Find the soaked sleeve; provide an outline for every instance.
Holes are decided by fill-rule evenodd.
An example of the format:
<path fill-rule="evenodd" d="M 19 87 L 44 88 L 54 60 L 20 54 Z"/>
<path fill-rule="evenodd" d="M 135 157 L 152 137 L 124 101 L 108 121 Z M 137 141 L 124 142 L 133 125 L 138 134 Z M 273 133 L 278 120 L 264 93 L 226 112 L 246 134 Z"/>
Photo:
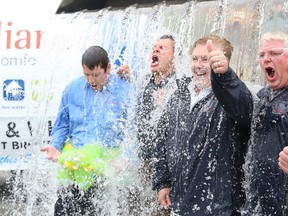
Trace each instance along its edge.
<path fill-rule="evenodd" d="M 166 132 L 168 125 L 168 117 L 167 113 L 164 113 L 161 118 L 158 125 L 157 130 L 157 135 L 155 139 L 154 160 L 153 166 L 152 185 L 152 189 L 158 191 L 164 188 L 170 188 L 171 186 L 170 174 L 168 166 L 168 162 L 166 156 L 166 146 L 165 144 Z"/>
<path fill-rule="evenodd" d="M 68 101 L 67 90 L 65 90 L 62 96 L 59 108 L 58 114 L 51 132 L 51 145 L 53 145 L 57 150 L 62 151 L 62 149 L 64 145 L 64 143 L 69 135 L 69 118 L 68 105 Z"/>
<path fill-rule="evenodd" d="M 250 125 L 253 108 L 253 101 L 251 93 L 245 84 L 230 67 L 225 74 L 217 74 L 212 71 L 211 76 L 212 89 L 219 102 L 228 115 L 241 125 Z"/>

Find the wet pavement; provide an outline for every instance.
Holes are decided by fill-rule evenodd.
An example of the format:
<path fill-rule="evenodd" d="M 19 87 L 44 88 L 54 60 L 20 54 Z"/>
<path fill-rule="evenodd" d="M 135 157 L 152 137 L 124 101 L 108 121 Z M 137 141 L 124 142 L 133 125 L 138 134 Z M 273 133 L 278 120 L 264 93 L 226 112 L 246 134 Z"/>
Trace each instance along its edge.
<path fill-rule="evenodd" d="M 11 190 L 11 184 L 9 183 L 10 177 L 10 171 L 0 171 L 0 212 L 2 216 L 9 216 L 13 214 L 10 211 L 9 199 L 11 202 L 11 195 L 12 197 Z"/>
<path fill-rule="evenodd" d="M 28 214 L 24 213 L 24 209 L 26 206 L 26 195 L 25 191 L 20 188 L 18 190 L 21 194 L 22 195 L 17 198 L 16 199 L 12 191 L 16 189 L 14 188 L 13 190 L 14 184 L 13 174 L 9 171 L 0 171 L 0 215 L 3 216 L 32 216 L 39 216 L 42 214 Z"/>
<path fill-rule="evenodd" d="M 51 193 L 54 191 L 50 184 L 48 183 L 52 181 L 46 176 L 42 179 L 42 183 L 38 181 L 36 174 L 32 175 L 30 179 L 27 179 L 27 176 L 24 171 L 16 172 L 13 173 L 9 171 L 0 171 L 0 216 L 54 216 L 54 198 L 56 197 L 54 193 Z M 22 183 L 25 178 L 25 184 Z M 48 184 L 43 185 L 43 182 Z"/>

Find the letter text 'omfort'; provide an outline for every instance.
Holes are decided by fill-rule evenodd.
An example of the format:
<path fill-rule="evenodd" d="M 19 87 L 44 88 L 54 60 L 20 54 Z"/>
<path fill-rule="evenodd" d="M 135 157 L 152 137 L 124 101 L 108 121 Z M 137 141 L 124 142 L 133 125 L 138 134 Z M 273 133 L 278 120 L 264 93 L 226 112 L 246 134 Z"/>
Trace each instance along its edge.
<path fill-rule="evenodd" d="M 0 21 L 0 50 L 3 49 L 39 49 L 41 44 L 41 38 L 44 32 L 40 30 L 17 29 L 16 30 L 13 26 L 13 22 L 9 21 L 8 23 Z"/>

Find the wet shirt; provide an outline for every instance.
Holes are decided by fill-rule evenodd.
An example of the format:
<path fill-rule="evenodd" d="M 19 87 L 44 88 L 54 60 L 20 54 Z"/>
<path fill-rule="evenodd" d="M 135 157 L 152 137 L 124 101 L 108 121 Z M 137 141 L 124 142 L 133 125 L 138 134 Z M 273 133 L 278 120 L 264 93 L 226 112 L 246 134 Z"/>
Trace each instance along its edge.
<path fill-rule="evenodd" d="M 200 93 L 197 95 L 194 89 L 195 89 L 195 86 L 193 82 L 190 82 L 188 85 L 188 90 L 190 91 L 191 95 L 190 111 L 191 111 L 194 105 L 199 101 L 207 96 L 212 91 L 211 87 L 202 89 Z"/>
<path fill-rule="evenodd" d="M 113 147 L 118 146 L 123 138 L 123 131 L 127 115 L 127 107 L 129 102 L 130 84 L 116 75 L 111 74 L 107 85 L 101 91 L 95 91 L 87 82 L 84 76 L 78 78 L 71 82 L 65 89 L 63 93 L 57 118 L 51 132 L 51 144 L 60 151 L 61 151 L 67 138 L 70 140 L 74 147 L 79 148 L 86 144 L 97 143 L 105 147 Z"/>
<path fill-rule="evenodd" d="M 244 202 L 244 192 L 241 186 L 243 178 L 243 172 L 242 168 L 248 137 L 249 126 L 238 124 L 223 108 L 212 91 L 204 93 L 202 98 L 198 100 L 190 112 L 191 98 L 191 93 L 186 87 L 181 89 L 172 96 L 167 111 L 161 121 L 155 142 L 157 143 L 155 151 L 155 171 L 153 175 L 153 185 L 154 189 L 159 190 L 166 187 L 171 188 L 171 198 L 173 211 L 180 215 L 194 215 L 198 216 L 207 215 L 214 216 L 237 215 L 236 213 Z"/>
<path fill-rule="evenodd" d="M 173 72 L 164 80 L 158 84 L 154 84 L 154 77 L 152 76 L 149 82 L 145 87 L 144 91 L 140 96 L 138 102 L 137 118 L 138 134 L 138 139 L 140 143 L 140 148 L 139 153 L 140 157 L 144 160 L 150 160 L 153 155 L 153 145 L 152 141 L 155 134 L 155 129 L 160 118 L 162 114 L 164 108 L 170 97 L 177 87 L 176 82 L 175 72 Z"/>
<path fill-rule="evenodd" d="M 254 215 L 265 216 L 267 215 L 288 216 L 288 175 L 278 168 L 278 161 L 279 153 L 284 147 L 288 145 L 288 88 L 279 90 L 273 90 L 268 87 L 264 88 L 257 94 L 259 98 L 255 106 L 252 126 L 251 138 L 245 164 L 247 192 L 247 201 L 245 207 L 244 215 Z"/>
<path fill-rule="evenodd" d="M 252 102 L 252 98 L 247 94 L 245 94 L 247 87 L 242 85 L 238 87 L 237 94 L 242 95 L 233 104 L 229 99 L 230 95 L 235 95 L 235 82 L 240 79 L 236 76 L 232 79 L 233 74 L 228 74 L 224 76 L 215 76 L 216 83 L 215 87 L 217 96 L 221 101 L 222 106 L 229 110 L 230 114 L 235 116 L 250 115 L 251 130 L 251 134 L 248 146 L 248 151 L 245 160 L 244 168 L 245 174 L 245 180 L 244 184 L 246 197 L 246 202 L 242 212 L 242 216 L 288 216 L 288 177 L 278 166 L 278 161 L 279 153 L 288 143 L 288 88 L 279 90 L 273 90 L 268 87 L 264 88 L 257 93 L 257 98 L 254 99 L 253 109 L 249 108 L 245 108 L 248 104 Z M 243 108 L 239 107 L 236 110 L 237 104 L 241 104 Z"/>

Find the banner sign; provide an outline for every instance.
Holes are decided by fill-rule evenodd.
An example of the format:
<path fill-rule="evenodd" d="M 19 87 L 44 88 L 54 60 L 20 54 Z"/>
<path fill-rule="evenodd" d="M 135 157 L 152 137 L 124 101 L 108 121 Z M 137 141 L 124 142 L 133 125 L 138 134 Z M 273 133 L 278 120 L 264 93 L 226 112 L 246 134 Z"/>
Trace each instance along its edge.
<path fill-rule="evenodd" d="M 54 94 L 51 88 L 52 74 L 46 67 L 47 62 L 45 59 L 45 51 L 41 49 L 42 38 L 44 31 L 39 27 L 35 27 L 32 22 L 29 24 L 19 21 L 6 21 L 0 20 L 0 81 L 1 85 L 0 94 L 0 170 L 23 169 L 29 168 L 31 162 L 35 164 L 34 159 L 40 155 L 39 145 L 49 144 L 49 136 L 58 107 L 58 97 L 54 97 Z"/>
<path fill-rule="evenodd" d="M 42 123 L 43 119 L 20 117 L 1 117 L 0 134 L 1 139 L 0 142 L 0 166 L 2 170 L 25 169 L 37 164 L 35 164 L 37 160 L 41 159 L 42 163 L 46 161 L 45 156 L 39 152 L 39 146 L 46 145 L 50 142 L 49 136 L 51 131 L 53 122 L 50 120 Z"/>

